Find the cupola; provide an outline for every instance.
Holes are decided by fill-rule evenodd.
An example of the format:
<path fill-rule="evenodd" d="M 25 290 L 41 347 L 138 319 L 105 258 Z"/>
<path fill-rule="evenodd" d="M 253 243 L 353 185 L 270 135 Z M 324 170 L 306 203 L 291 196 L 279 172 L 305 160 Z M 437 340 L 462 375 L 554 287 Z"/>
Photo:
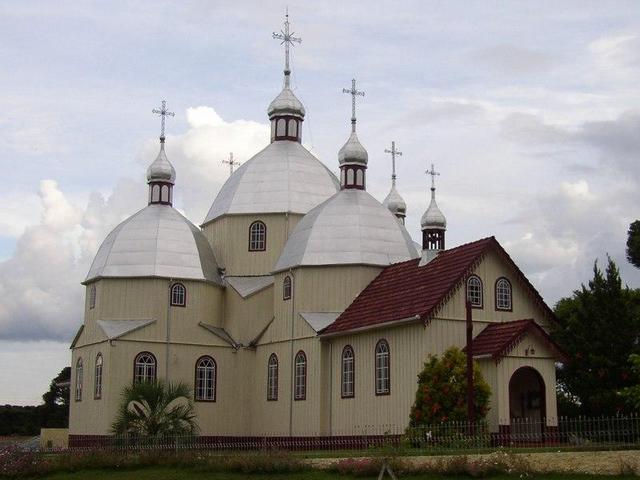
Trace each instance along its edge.
<path fill-rule="evenodd" d="M 340 150 L 338 156 L 339 164 L 341 172 L 341 189 L 366 189 L 366 172 L 368 161 L 368 153 L 359 140 L 356 131 L 356 111 L 355 109 L 357 96 L 364 96 L 364 92 L 356 90 L 356 80 L 353 78 L 351 89 L 343 89 L 344 93 L 351 94 L 352 100 L 351 133 L 347 141 Z"/>
<path fill-rule="evenodd" d="M 431 196 L 430 204 L 421 219 L 422 239 L 422 259 L 420 263 L 422 266 L 432 260 L 441 251 L 445 249 L 446 219 L 437 204 L 435 194 L 435 176 L 440 175 L 435 170 L 432 163 L 431 170 L 425 172 L 432 177 Z"/>
<path fill-rule="evenodd" d="M 385 153 L 391 154 L 392 160 L 392 177 L 391 175 L 392 183 L 391 190 L 383 202 L 383 205 L 388 208 L 401 223 L 404 224 L 406 215 L 407 207 L 405 202 L 399 193 L 396 188 L 396 175 L 395 162 L 396 156 L 402 156 L 402 152 L 396 149 L 395 142 L 392 140 L 391 149 L 385 149 Z"/>
<path fill-rule="evenodd" d="M 147 182 L 149 186 L 149 193 L 148 204 L 161 204 L 172 205 L 173 195 L 173 187 L 175 183 L 176 174 L 173 166 L 169 161 L 164 150 L 165 142 L 165 120 L 166 116 L 174 116 L 174 113 L 166 110 L 166 101 L 162 100 L 161 109 L 154 109 L 153 112 L 161 116 L 160 150 L 155 160 L 147 169 Z"/>
<path fill-rule="evenodd" d="M 291 72 L 289 58 L 289 47 L 296 43 L 301 43 L 301 38 L 295 37 L 293 32 L 290 32 L 290 26 L 287 12 L 285 19 L 283 30 L 279 33 L 273 33 L 273 38 L 280 40 L 285 47 L 285 59 L 284 80 L 283 89 L 275 99 L 270 104 L 267 111 L 271 125 L 271 142 L 286 140 L 291 141 L 301 142 L 301 129 L 305 114 L 305 110 L 303 105 L 290 88 L 290 78 Z"/>

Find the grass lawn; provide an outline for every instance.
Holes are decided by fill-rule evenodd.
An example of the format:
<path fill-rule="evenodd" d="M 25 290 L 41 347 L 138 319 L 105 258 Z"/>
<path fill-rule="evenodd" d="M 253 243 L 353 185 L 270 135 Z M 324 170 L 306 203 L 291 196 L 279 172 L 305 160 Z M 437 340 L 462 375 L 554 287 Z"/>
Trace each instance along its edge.
<path fill-rule="evenodd" d="M 148 468 L 123 470 L 85 470 L 72 473 L 62 472 L 42 477 L 48 480 L 206 480 L 241 480 L 245 479 L 284 480 L 324 480 L 337 479 L 346 480 L 370 478 L 378 477 L 356 477 L 318 471 L 308 471 L 296 473 L 278 474 L 252 474 L 209 472 L 186 469 L 155 467 Z M 536 475 L 532 477 L 536 480 L 613 480 L 637 480 L 637 477 L 630 476 L 574 475 Z M 417 476 L 399 476 L 399 480 L 416 480 L 420 479 L 439 480 L 446 478 L 446 480 L 469 480 L 473 477 L 465 476 L 419 475 Z M 512 480 L 519 478 L 514 475 L 497 475 L 484 478 L 492 480 Z"/>

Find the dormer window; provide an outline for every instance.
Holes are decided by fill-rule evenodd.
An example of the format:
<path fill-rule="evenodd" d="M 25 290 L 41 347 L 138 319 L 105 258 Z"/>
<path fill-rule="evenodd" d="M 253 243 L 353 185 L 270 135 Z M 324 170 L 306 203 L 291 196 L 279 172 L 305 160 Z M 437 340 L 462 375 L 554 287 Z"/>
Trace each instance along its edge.
<path fill-rule="evenodd" d="M 467 283 L 467 299 L 471 304 L 472 308 L 483 308 L 483 287 L 481 279 L 477 275 L 473 275 L 468 278 Z"/>

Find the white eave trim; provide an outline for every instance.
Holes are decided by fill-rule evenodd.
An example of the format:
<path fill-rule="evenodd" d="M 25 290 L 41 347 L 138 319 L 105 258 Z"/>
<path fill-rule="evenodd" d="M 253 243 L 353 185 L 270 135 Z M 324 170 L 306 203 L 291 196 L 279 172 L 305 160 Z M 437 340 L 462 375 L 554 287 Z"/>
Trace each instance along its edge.
<path fill-rule="evenodd" d="M 398 326 L 415 322 L 421 319 L 421 315 L 414 315 L 414 316 L 383 323 L 361 327 L 344 331 L 337 332 L 324 334 L 320 334 L 319 337 L 323 339 L 328 338 L 347 335 L 356 334 L 367 331 Z"/>

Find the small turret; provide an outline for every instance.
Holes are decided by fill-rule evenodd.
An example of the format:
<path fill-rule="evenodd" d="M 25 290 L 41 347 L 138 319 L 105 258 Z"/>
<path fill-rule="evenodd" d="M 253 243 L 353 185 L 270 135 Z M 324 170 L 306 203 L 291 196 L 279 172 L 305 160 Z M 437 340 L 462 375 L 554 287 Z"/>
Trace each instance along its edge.
<path fill-rule="evenodd" d="M 434 167 L 432 163 L 431 170 L 425 172 L 432 177 L 431 196 L 431 201 L 421 220 L 422 238 L 422 258 L 420 262 L 420 266 L 425 265 L 435 258 L 439 252 L 445 249 L 446 218 L 438 207 L 435 196 L 435 176 L 440 174 L 434 170 Z"/>
<path fill-rule="evenodd" d="M 356 96 L 364 96 L 364 92 L 356 90 L 356 80 L 353 78 L 351 89 L 343 89 L 343 93 L 348 93 L 352 95 L 352 104 L 351 133 L 347 141 L 339 151 L 338 157 L 341 173 L 341 189 L 357 189 L 366 190 L 366 172 L 368 161 L 368 153 L 359 140 L 356 131 L 356 119 L 355 102 Z"/>
<path fill-rule="evenodd" d="M 175 183 L 176 173 L 174 168 L 167 158 L 164 148 L 165 142 L 165 117 L 176 115 L 172 112 L 167 111 L 166 106 L 166 102 L 163 99 L 160 110 L 154 109 L 153 113 L 161 115 L 161 123 L 160 150 L 157 157 L 147 170 L 147 182 L 149 186 L 149 195 L 148 204 L 161 204 L 172 205 L 173 195 L 173 187 Z"/>
<path fill-rule="evenodd" d="M 383 205 L 389 209 L 399 220 L 404 225 L 406 215 L 407 207 L 406 203 L 396 189 L 396 175 L 395 162 L 396 156 L 402 156 L 402 152 L 397 150 L 395 145 L 395 141 L 392 141 L 391 150 L 385 149 L 385 153 L 391 154 L 392 160 L 392 177 L 391 175 L 392 183 L 391 190 L 383 202 Z"/>

